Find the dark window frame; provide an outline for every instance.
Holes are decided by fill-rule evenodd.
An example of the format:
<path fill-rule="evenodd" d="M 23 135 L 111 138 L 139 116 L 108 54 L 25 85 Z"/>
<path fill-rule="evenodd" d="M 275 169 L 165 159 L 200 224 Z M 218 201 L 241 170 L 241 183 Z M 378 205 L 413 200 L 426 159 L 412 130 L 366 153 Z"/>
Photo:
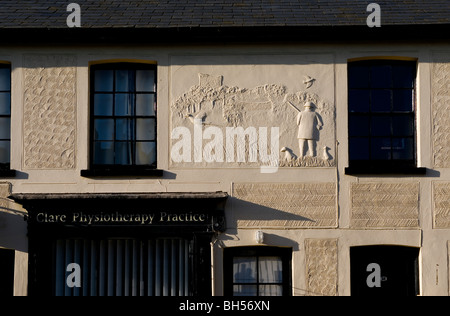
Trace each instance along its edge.
<path fill-rule="evenodd" d="M 259 285 L 282 285 L 282 296 L 292 296 L 292 248 L 287 248 L 264 246 L 250 246 L 248 247 L 232 247 L 224 249 L 224 292 L 225 296 L 233 296 L 233 289 L 234 285 L 256 285 L 257 293 L 257 297 L 259 294 Z M 282 261 L 282 283 L 260 283 L 258 273 L 256 273 L 258 278 L 257 283 L 234 283 L 233 272 L 233 259 L 240 257 L 280 257 Z"/>
<path fill-rule="evenodd" d="M 417 168 L 417 65 L 417 60 L 382 60 L 372 59 L 360 61 L 352 61 L 348 63 L 348 127 L 349 167 L 345 169 L 346 174 L 426 174 L 426 168 Z M 402 68 L 411 71 L 412 86 L 400 85 L 395 84 L 397 78 L 394 69 L 398 70 Z M 390 80 L 390 84 L 380 85 L 375 79 L 375 73 L 389 67 L 390 73 L 385 79 Z M 367 97 L 367 108 L 361 107 L 355 111 L 353 96 L 359 93 Z M 389 140 L 389 144 L 385 146 L 390 148 L 390 152 L 383 152 L 384 157 L 377 156 L 373 145 L 377 142 L 381 143 Z M 351 70 L 366 68 L 365 78 L 361 81 L 367 80 L 367 86 L 359 83 L 358 78 L 351 77 Z M 409 110 L 401 107 L 405 105 L 396 102 L 396 96 L 402 95 L 412 95 L 412 102 Z M 364 158 L 356 157 L 351 148 L 359 141 L 366 144 L 366 150 L 362 150 Z M 410 157 L 395 158 L 395 142 L 407 144 L 409 151 L 398 152 L 398 156 L 403 155 Z M 409 122 L 408 132 L 395 130 L 396 126 L 393 120 Z M 384 97 L 389 97 L 389 108 L 375 108 L 386 103 L 374 103 L 375 98 Z M 389 131 L 383 129 L 375 130 L 376 121 L 383 123 L 390 122 Z M 358 124 L 367 126 L 367 130 L 355 134 L 355 128 Z M 413 146 L 408 147 L 408 143 Z"/>
<path fill-rule="evenodd" d="M 11 129 L 10 131 L 9 138 L 0 139 L 0 141 L 5 142 L 9 142 L 9 150 L 10 152 L 8 161 L 0 161 L 0 177 L 15 177 L 17 171 L 11 169 Z M 0 114 L 0 118 L 8 118 L 11 125 L 12 112 L 11 114 L 12 109 L 11 102 L 12 84 L 11 80 L 12 72 L 11 63 L 0 63 L 0 69 L 9 69 L 9 80 L 10 84 L 8 90 L 0 90 L 0 93 L 9 93 L 9 114 Z"/>
<path fill-rule="evenodd" d="M 106 176 L 155 176 L 159 177 L 163 175 L 163 171 L 157 169 L 157 69 L 157 65 L 150 63 L 128 62 L 121 62 L 115 63 L 110 63 L 98 64 L 90 66 L 90 114 L 89 153 L 89 170 L 82 170 L 80 175 L 85 177 Z M 130 162 L 127 164 L 119 164 L 116 160 L 111 164 L 106 164 L 96 163 L 95 158 L 95 150 L 96 144 L 100 144 L 102 140 L 95 138 L 95 121 L 104 119 L 114 120 L 114 138 L 103 141 L 112 143 L 114 152 L 116 153 L 117 144 L 127 144 L 132 147 Z M 154 87 L 153 91 L 136 91 L 136 71 L 140 70 L 150 70 L 154 72 Z M 138 143 L 154 143 L 155 161 L 150 164 L 137 164 L 136 147 Z M 97 70 L 108 70 L 113 71 L 113 84 L 112 91 L 95 91 L 95 74 Z M 136 112 L 136 99 L 138 95 L 152 95 L 154 107 L 153 115 L 138 115 Z M 124 70 L 131 71 L 134 75 L 133 89 L 128 88 L 126 91 L 117 91 L 116 84 L 116 71 Z M 154 120 L 154 139 L 139 140 L 137 134 L 137 123 L 139 119 Z M 111 95 L 112 99 L 112 115 L 95 114 L 95 99 L 96 95 Z M 116 95 L 131 95 L 133 98 L 133 110 L 131 114 L 124 115 L 116 113 Z M 133 126 L 132 136 L 126 139 L 118 139 L 116 127 L 119 120 L 129 120 L 129 124 Z M 117 158 L 115 155 L 113 159 Z"/>

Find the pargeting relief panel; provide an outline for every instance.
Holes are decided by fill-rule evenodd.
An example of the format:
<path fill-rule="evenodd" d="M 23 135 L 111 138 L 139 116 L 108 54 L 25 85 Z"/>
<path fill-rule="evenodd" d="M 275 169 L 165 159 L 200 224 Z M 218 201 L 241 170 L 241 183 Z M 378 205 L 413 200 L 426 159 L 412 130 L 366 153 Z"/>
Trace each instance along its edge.
<path fill-rule="evenodd" d="M 433 137 L 434 159 L 435 168 L 450 168 L 450 113 L 448 108 L 450 103 L 450 73 L 449 52 L 437 52 L 433 54 L 432 75 L 432 104 L 433 126 Z"/>
<path fill-rule="evenodd" d="M 334 228 L 338 225 L 336 201 L 336 183 L 233 183 L 233 198 L 232 200 L 235 225 L 241 228 L 315 228 L 319 227 L 326 228 Z M 228 224 L 233 225 L 232 221 Z"/>
<path fill-rule="evenodd" d="M 252 82 L 260 82 L 247 73 L 249 79 L 243 87 L 226 83 L 232 80 L 233 72 L 228 65 L 226 69 L 210 69 L 210 73 L 198 72 L 202 67 L 195 68 L 190 72 L 182 72 L 189 83 L 195 78 L 199 81 L 188 88 L 180 88 L 182 76 L 173 70 L 173 78 L 175 89 L 171 106 L 172 140 L 171 155 L 171 165 L 183 167 L 218 167 L 222 168 L 242 166 L 255 167 L 264 164 L 282 167 L 335 167 L 335 109 L 334 102 L 320 95 L 321 91 L 328 90 L 327 95 L 334 96 L 333 69 L 330 65 L 327 73 L 323 66 L 316 79 L 314 75 L 314 66 L 299 72 L 286 79 L 282 74 L 274 75 L 274 80 L 263 85 L 251 86 Z M 269 67 L 267 71 L 282 72 L 275 67 Z M 255 70 L 255 77 L 265 65 L 257 65 L 259 72 Z M 188 137 L 190 145 L 184 146 Z M 312 74 L 305 73 L 308 69 Z"/>
<path fill-rule="evenodd" d="M 76 113 L 76 56 L 70 55 L 37 55 L 31 54 L 24 56 L 24 111 L 23 115 L 24 143 L 24 167 L 31 169 L 75 169 Z"/>
<path fill-rule="evenodd" d="M 338 241 L 335 239 L 305 239 L 306 267 L 307 289 L 305 294 L 308 296 L 336 296 L 338 287 Z M 304 293 L 298 293 L 301 295 Z"/>
<path fill-rule="evenodd" d="M 419 183 L 351 183 L 351 228 L 358 228 L 381 227 L 388 228 L 415 228 L 419 227 Z"/>
<path fill-rule="evenodd" d="M 450 182 L 433 182 L 433 200 L 434 204 L 433 215 L 433 221 L 434 227 L 439 229 L 450 228 Z"/>

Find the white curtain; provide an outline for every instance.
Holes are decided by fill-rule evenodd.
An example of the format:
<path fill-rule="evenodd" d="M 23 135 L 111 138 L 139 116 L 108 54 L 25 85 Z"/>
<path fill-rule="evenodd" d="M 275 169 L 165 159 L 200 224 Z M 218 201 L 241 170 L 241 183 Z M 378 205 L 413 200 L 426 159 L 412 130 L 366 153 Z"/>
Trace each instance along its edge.
<path fill-rule="evenodd" d="M 233 273 L 234 293 L 235 296 L 254 296 L 258 295 L 263 296 L 282 296 L 282 261 L 280 257 L 235 257 L 233 261 Z"/>
<path fill-rule="evenodd" d="M 277 257 L 259 257 L 259 283 L 279 283 L 277 284 L 269 284 L 259 285 L 259 296 L 282 296 L 282 286 L 279 284 L 282 283 L 282 262 L 281 258 Z"/>

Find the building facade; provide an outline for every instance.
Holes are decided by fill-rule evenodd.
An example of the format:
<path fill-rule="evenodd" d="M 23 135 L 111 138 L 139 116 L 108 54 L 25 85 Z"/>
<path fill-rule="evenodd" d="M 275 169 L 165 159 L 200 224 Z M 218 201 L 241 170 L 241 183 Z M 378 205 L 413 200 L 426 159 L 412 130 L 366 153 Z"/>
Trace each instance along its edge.
<path fill-rule="evenodd" d="M 206 26 L 195 20 L 194 4 L 188 1 L 183 10 L 192 14 L 179 21 L 174 17 L 176 5 L 163 7 L 173 18 L 156 23 L 157 12 L 144 18 L 133 10 L 126 19 L 108 22 L 95 19 L 103 8 L 112 19 L 118 15 L 111 7 L 95 8 L 81 2 L 81 28 L 67 27 L 65 6 L 54 8 L 57 18 L 44 21 L 37 9 L 26 18 L 13 15 L 0 32 L 7 37 L 0 49 L 0 292 L 5 295 L 110 296 L 307 295 L 339 296 L 356 295 L 450 295 L 450 192 L 449 123 L 450 77 L 449 10 L 432 10 L 440 1 L 434 1 L 419 21 L 420 4 L 406 9 L 414 17 L 390 15 L 396 4 L 387 5 L 381 29 L 366 26 L 367 8 L 348 1 L 338 2 L 342 18 L 339 22 L 324 14 L 325 22 L 301 21 L 303 16 L 320 13 L 307 6 L 292 24 L 277 25 L 278 20 L 252 21 L 244 6 L 233 2 L 233 12 L 244 15 L 242 24 L 227 25 L 225 4 Z M 286 5 L 300 5 L 295 1 L 281 1 L 274 17 L 290 20 Z M 212 2 L 205 1 L 202 8 L 206 12 Z M 251 0 L 247 5 L 255 9 L 261 8 Z M 131 1 L 124 4 L 126 8 L 137 6 Z M 123 22 L 134 24 L 134 28 L 124 27 Z M 356 19 L 349 10 L 359 11 Z M 21 17 L 25 26 L 15 24 Z"/>

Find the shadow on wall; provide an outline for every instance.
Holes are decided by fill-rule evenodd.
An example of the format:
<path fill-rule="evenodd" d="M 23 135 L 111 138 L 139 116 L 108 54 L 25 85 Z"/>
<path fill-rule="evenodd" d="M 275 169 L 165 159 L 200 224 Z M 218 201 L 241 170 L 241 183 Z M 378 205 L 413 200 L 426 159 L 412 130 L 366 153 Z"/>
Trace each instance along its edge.
<path fill-rule="evenodd" d="M 6 198 L 0 198 L 0 248 L 12 249 L 27 253 L 28 251 L 27 228 L 27 212 L 18 205 Z"/>
<path fill-rule="evenodd" d="M 293 212 L 292 213 L 283 211 L 279 209 L 274 208 L 258 204 L 232 197 L 231 200 L 233 210 L 233 214 L 232 218 L 227 218 L 229 228 L 230 227 L 237 227 L 243 225 L 250 227 L 271 226 L 271 224 L 281 228 L 289 223 L 294 223 L 301 224 L 298 226 L 314 226 L 316 220 L 302 216 Z"/>

